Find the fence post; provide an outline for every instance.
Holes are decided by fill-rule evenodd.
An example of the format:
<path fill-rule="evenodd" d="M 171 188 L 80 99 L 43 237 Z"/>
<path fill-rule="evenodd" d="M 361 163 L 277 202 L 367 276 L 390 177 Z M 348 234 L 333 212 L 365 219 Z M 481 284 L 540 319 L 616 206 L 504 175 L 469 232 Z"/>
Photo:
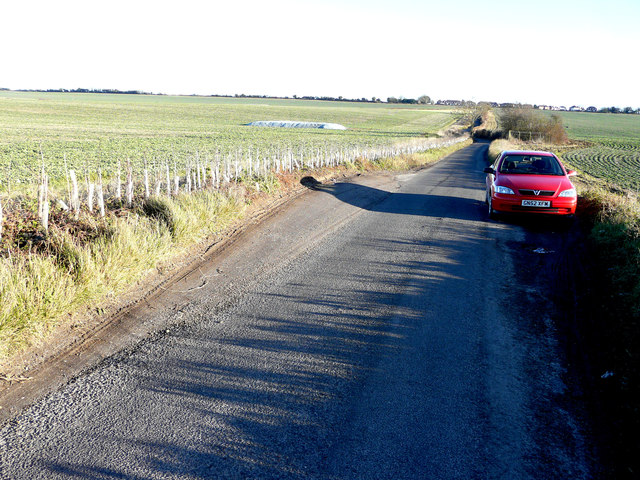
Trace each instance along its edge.
<path fill-rule="evenodd" d="M 121 187 L 121 162 L 119 158 L 118 160 L 117 172 L 116 177 L 116 198 L 117 200 L 121 200 L 122 196 Z"/>
<path fill-rule="evenodd" d="M 132 206 L 133 198 L 133 175 L 131 163 L 132 162 L 128 161 L 127 166 L 127 179 L 126 190 L 127 204 L 130 208 Z"/>
<path fill-rule="evenodd" d="M 200 152 L 196 151 L 195 164 L 194 189 L 198 190 L 202 189 L 201 178 L 201 166 L 200 162 L 199 153 Z"/>
<path fill-rule="evenodd" d="M 45 231 L 48 231 L 49 204 L 48 201 L 48 177 L 44 172 L 42 175 L 41 183 L 38 189 L 38 215 L 42 225 Z"/>
<path fill-rule="evenodd" d="M 74 170 L 69 170 L 69 176 L 71 180 L 71 184 L 72 190 L 70 202 L 73 209 L 75 213 L 76 218 L 78 218 L 80 209 L 80 204 L 79 200 L 78 187 L 76 175 Z"/>
<path fill-rule="evenodd" d="M 146 159 L 145 158 L 144 178 L 144 195 L 145 199 L 148 199 L 150 195 L 149 186 L 149 181 L 148 168 Z"/>
<path fill-rule="evenodd" d="M 167 196 L 170 197 L 171 195 L 171 187 L 170 174 L 169 165 L 167 161 L 165 165 L 166 181 L 166 186 Z"/>
<path fill-rule="evenodd" d="M 179 177 L 177 169 L 177 164 L 175 160 L 174 161 L 174 195 L 178 196 L 179 192 Z"/>
<path fill-rule="evenodd" d="M 103 189 L 103 185 L 101 171 L 99 168 L 98 175 L 98 204 L 100 212 L 101 217 L 103 218 L 105 217 L 104 196 Z"/>
<path fill-rule="evenodd" d="M 91 213 L 93 213 L 94 197 L 95 188 L 95 184 L 92 182 L 89 183 L 88 194 L 88 203 L 87 201 L 88 208 Z"/>

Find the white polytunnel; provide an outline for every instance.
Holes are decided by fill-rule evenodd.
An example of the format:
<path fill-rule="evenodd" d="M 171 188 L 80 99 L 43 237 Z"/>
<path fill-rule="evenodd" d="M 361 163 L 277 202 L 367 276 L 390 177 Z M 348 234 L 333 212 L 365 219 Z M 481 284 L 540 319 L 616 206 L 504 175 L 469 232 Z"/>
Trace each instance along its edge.
<path fill-rule="evenodd" d="M 346 130 L 346 127 L 342 125 L 334 123 L 315 122 L 293 121 L 256 121 L 246 124 L 247 126 L 268 127 L 291 128 L 311 128 L 335 130 Z"/>

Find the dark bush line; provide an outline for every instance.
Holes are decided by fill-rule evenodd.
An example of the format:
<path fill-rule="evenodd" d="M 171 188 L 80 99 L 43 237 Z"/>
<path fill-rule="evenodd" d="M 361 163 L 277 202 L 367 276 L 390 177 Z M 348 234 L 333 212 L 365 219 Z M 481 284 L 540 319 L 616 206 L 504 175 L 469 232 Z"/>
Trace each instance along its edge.
<path fill-rule="evenodd" d="M 477 139 L 484 139 L 492 141 L 498 139 L 503 138 L 503 132 L 500 130 L 496 130 L 480 128 L 474 128 L 472 131 L 472 138 Z"/>

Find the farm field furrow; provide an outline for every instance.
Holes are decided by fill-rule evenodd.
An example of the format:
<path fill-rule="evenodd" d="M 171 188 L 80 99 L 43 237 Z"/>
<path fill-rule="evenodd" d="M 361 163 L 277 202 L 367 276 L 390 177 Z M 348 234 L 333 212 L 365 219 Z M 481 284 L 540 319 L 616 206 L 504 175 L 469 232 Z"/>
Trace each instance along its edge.
<path fill-rule="evenodd" d="M 589 142 L 589 145 L 565 152 L 561 155 L 569 164 L 580 171 L 597 178 L 604 180 L 624 189 L 635 191 L 640 191 L 640 115 L 570 112 L 553 112 L 561 117 L 569 135 L 573 139 Z"/>
<path fill-rule="evenodd" d="M 562 155 L 569 163 L 592 176 L 606 180 L 622 188 L 636 191 L 640 191 L 640 148 L 633 149 L 628 146 L 624 148 L 614 148 L 602 145 L 581 149 L 573 150 Z"/>

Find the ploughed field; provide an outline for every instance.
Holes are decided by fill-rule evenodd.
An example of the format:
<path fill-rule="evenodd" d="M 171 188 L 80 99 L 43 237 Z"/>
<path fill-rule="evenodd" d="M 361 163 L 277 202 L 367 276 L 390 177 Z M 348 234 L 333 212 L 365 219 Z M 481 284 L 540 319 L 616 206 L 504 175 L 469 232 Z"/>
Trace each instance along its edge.
<path fill-rule="evenodd" d="M 43 159 L 50 178 L 63 178 L 66 168 L 81 171 L 96 171 L 98 166 L 107 177 L 114 171 L 118 162 L 131 160 L 134 170 L 142 170 L 145 160 L 149 164 L 171 162 L 182 168 L 191 156 L 232 155 L 241 159 L 249 155 L 268 155 L 286 148 L 300 155 L 312 155 L 320 149 L 384 146 L 410 142 L 433 135 L 453 123 L 455 118 L 451 111 L 434 106 L 394 105 L 367 103 L 313 101 L 278 99 L 143 95 L 0 91 L 0 188 L 5 188 L 7 177 L 15 183 L 28 181 L 39 173 Z M 347 130 L 287 129 L 249 127 L 245 124 L 259 120 L 288 120 L 337 123 L 347 126 Z"/>
<path fill-rule="evenodd" d="M 635 143 L 602 142 L 589 147 L 576 149 L 562 155 L 568 163 L 595 177 L 603 179 L 622 188 L 635 191 L 640 191 L 640 139 Z"/>
<path fill-rule="evenodd" d="M 563 159 L 569 164 L 580 171 L 604 180 L 622 188 L 635 191 L 640 190 L 640 115 L 634 114 L 614 114 L 563 112 L 553 112 L 560 114 L 567 129 L 569 136 L 573 139 L 587 141 L 584 147 L 573 149 L 562 154 Z"/>

